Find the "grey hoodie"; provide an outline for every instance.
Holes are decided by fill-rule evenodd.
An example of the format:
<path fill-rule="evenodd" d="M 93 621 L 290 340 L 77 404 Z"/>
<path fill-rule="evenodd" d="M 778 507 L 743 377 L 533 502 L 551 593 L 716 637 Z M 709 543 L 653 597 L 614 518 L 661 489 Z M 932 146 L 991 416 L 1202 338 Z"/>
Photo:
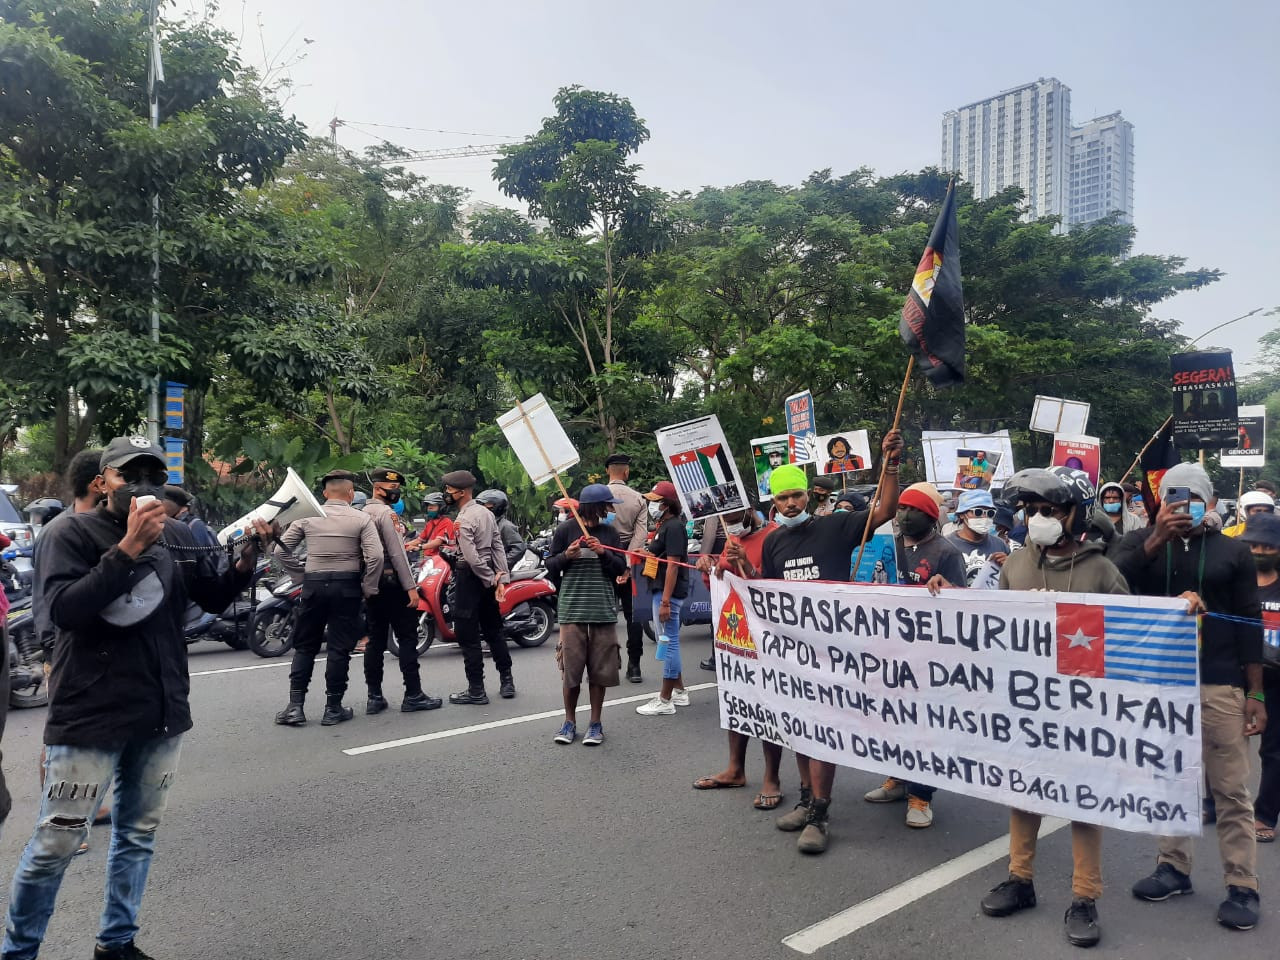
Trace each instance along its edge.
<path fill-rule="evenodd" d="M 1124 489 L 1119 483 L 1109 482 L 1103 484 L 1098 488 L 1095 514 L 1100 514 L 1110 520 L 1117 533 L 1121 535 L 1148 526 L 1144 519 L 1138 516 L 1128 509 L 1124 502 Z M 1118 515 L 1107 514 L 1103 508 L 1102 501 L 1103 493 L 1109 489 L 1116 489 L 1122 494 L 1121 510 Z"/>
<path fill-rule="evenodd" d="M 1079 545 L 1073 554 L 1065 556 L 1044 555 L 1042 548 L 1028 541 L 1023 548 L 1010 554 L 1001 571 L 999 588 L 1013 590 L 1046 590 L 1062 592 L 1111 594 L 1129 594 L 1127 582 L 1116 566 L 1105 555 L 1105 544 L 1095 541 L 1088 541 Z"/>

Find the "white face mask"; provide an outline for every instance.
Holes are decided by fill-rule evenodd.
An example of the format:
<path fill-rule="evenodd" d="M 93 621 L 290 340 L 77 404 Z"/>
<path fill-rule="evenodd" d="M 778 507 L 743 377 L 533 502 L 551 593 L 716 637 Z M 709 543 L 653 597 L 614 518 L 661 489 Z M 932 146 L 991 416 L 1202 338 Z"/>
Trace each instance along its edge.
<path fill-rule="evenodd" d="M 980 535 L 985 535 L 989 534 L 992 528 L 993 521 L 989 518 L 985 518 L 967 517 L 965 522 L 969 529 Z"/>
<path fill-rule="evenodd" d="M 744 524 L 740 523 L 730 523 L 726 525 L 726 529 L 729 536 L 734 537 L 739 537 L 746 532 L 746 528 Z"/>
<path fill-rule="evenodd" d="M 559 522 L 563 522 L 569 519 L 569 514 L 564 511 L 560 511 L 556 513 L 556 520 Z"/>
<path fill-rule="evenodd" d="M 1028 523 L 1028 538 L 1031 542 L 1044 547 L 1051 547 L 1062 539 L 1064 531 L 1061 521 L 1052 517 L 1043 517 L 1037 513 L 1031 517 Z"/>
<path fill-rule="evenodd" d="M 651 502 L 648 505 L 648 513 L 651 518 L 656 520 L 661 517 L 664 511 L 663 503 Z"/>

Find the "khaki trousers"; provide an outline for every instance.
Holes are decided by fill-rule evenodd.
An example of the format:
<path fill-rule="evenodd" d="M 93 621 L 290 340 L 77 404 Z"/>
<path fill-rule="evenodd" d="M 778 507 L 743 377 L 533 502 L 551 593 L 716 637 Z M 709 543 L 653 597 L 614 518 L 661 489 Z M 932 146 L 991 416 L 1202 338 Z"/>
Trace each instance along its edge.
<path fill-rule="evenodd" d="M 1102 895 L 1101 857 L 1103 828 L 1094 824 L 1071 822 L 1073 865 L 1072 892 L 1074 897 L 1097 899 Z M 1020 879 L 1032 880 L 1038 833 L 1042 819 L 1041 815 L 1011 808 L 1010 815 L 1010 874 Z"/>
<path fill-rule="evenodd" d="M 1203 760 L 1206 781 L 1216 803 L 1218 841 L 1226 884 L 1258 890 L 1253 804 L 1246 781 L 1249 770 L 1248 741 L 1243 729 L 1244 691 L 1238 687 L 1226 685 L 1201 685 L 1202 718 L 1201 723 Z M 1184 874 L 1191 874 L 1194 837 L 1161 837 L 1159 845 L 1158 863 L 1168 863 Z"/>

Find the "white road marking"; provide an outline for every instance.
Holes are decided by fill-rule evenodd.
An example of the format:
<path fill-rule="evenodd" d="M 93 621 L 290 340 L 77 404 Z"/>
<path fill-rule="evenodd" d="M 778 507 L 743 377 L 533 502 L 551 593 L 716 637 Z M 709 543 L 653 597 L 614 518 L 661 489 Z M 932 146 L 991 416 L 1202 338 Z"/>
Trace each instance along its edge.
<path fill-rule="evenodd" d="M 190 673 L 190 677 L 206 676 L 264 669 L 274 667 L 286 667 L 291 665 L 292 657 L 273 658 L 271 662 L 251 665 L 194 672 Z M 352 659 L 365 656 L 363 652 L 352 652 Z M 320 664 L 326 662 L 326 657 L 317 657 L 315 663 Z"/>
<path fill-rule="evenodd" d="M 937 866 L 879 894 L 784 938 L 782 944 L 804 954 L 811 954 L 1008 855 L 1010 836 L 1007 834 Z M 1070 821 L 1046 816 L 1042 821 L 1038 837 L 1043 838 L 1067 826 Z"/>
<path fill-rule="evenodd" d="M 564 716 L 563 708 L 547 711 L 440 731 L 432 733 L 362 746 L 344 749 L 343 754 L 354 756 L 423 743 L 520 724 Z M 653 692 L 605 701 L 603 707 L 622 705 L 650 700 L 656 694 Z M 686 685 L 686 690 L 692 692 L 716 687 L 716 682 Z M 588 705 L 580 705 L 579 712 L 590 709 Z"/>

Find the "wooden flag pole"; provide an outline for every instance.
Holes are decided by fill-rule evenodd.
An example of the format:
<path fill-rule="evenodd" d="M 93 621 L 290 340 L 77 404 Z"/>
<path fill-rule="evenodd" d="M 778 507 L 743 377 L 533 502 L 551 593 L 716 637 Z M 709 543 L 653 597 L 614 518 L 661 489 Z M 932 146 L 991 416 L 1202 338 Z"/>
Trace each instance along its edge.
<path fill-rule="evenodd" d="M 1236 521 L 1243 522 L 1243 518 L 1240 505 L 1240 500 L 1243 494 L 1244 476 L 1244 469 L 1242 466 L 1239 470 L 1239 478 L 1237 495 L 1235 507 Z"/>
<path fill-rule="evenodd" d="M 871 521 L 880 499 L 888 460 L 888 456 L 882 456 L 882 466 L 875 490 L 869 506 L 868 518 L 865 524 L 856 560 L 854 564 L 854 574 L 855 578 L 859 569 L 872 524 Z M 914 365 L 914 353 L 909 356 L 909 360 L 902 385 L 892 426 L 890 432 L 898 430 L 907 391 Z"/>
<path fill-rule="evenodd" d="M 1134 460 L 1118 482 L 1122 484 L 1126 481 L 1128 477 L 1139 465 L 1142 457 L 1173 419 L 1171 414 L 1155 433 L 1154 433 L 1138 453 Z"/>
<path fill-rule="evenodd" d="M 557 484 L 584 536 L 590 536 L 581 517 L 558 472 L 554 467 L 530 419 L 524 409 L 522 402 L 517 401 L 516 406 L 519 413 L 547 467 L 552 473 Z"/>

